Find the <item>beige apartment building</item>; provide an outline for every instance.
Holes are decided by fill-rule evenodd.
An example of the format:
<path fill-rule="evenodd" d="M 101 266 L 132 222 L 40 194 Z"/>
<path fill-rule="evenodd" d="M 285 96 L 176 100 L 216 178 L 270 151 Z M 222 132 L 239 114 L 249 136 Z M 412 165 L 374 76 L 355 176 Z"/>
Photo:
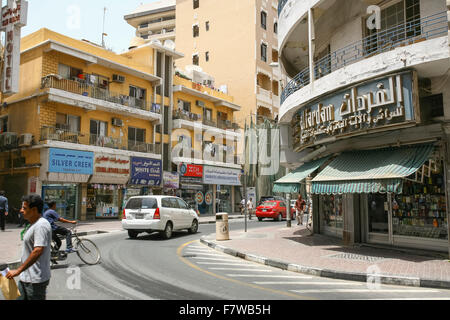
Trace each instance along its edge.
<path fill-rule="evenodd" d="M 242 128 L 245 122 L 249 123 L 250 115 L 259 121 L 267 118 L 273 120 L 277 118 L 279 111 L 281 77 L 278 66 L 278 44 L 277 40 L 278 18 L 277 12 L 278 0 L 176 0 L 175 38 L 176 50 L 183 53 L 184 57 L 176 60 L 176 69 L 182 71 L 189 70 L 188 75 L 198 72 L 212 75 L 214 79 L 204 80 L 202 84 L 218 89 L 233 96 L 236 104 L 242 106 L 242 110 L 235 114 L 235 119 Z M 136 27 L 138 23 L 129 17 L 133 15 L 140 18 L 139 23 L 144 24 L 170 12 L 172 1 L 164 1 L 166 8 L 156 8 L 161 1 L 157 1 L 140 7 L 131 15 L 124 16 L 128 23 Z M 156 7 L 152 10 L 148 10 L 152 3 Z M 140 35 L 138 27 L 137 35 Z M 147 41 L 153 40 L 149 37 Z"/>

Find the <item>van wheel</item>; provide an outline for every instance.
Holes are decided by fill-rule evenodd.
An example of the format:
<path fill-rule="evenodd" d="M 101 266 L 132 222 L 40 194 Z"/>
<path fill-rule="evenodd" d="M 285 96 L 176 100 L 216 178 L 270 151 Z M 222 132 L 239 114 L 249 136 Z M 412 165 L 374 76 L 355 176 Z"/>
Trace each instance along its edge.
<path fill-rule="evenodd" d="M 193 220 L 192 225 L 190 229 L 188 229 L 188 231 L 190 234 L 194 234 L 197 233 L 198 229 L 198 222 L 197 220 Z"/>
<path fill-rule="evenodd" d="M 173 229 L 172 224 L 171 222 L 168 222 L 163 232 L 162 233 L 163 238 L 166 239 L 166 240 L 171 238 L 172 236 Z"/>
<path fill-rule="evenodd" d="M 259 221 L 262 221 L 264 219 L 262 218 L 258 218 Z"/>
<path fill-rule="evenodd" d="M 134 239 L 136 239 L 139 233 L 135 231 L 131 230 L 128 230 L 128 232 L 129 238 Z"/>

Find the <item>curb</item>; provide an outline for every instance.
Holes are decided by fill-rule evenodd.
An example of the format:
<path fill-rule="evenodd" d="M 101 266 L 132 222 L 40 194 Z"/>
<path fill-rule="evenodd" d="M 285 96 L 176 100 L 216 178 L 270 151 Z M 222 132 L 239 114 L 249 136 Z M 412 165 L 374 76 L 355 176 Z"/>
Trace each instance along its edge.
<path fill-rule="evenodd" d="M 442 289 L 450 289 L 450 281 L 435 280 L 429 279 L 423 279 L 415 277 L 407 277 L 361 273 L 353 272 L 355 273 L 303 266 L 282 261 L 254 255 L 242 252 L 219 245 L 210 240 L 206 240 L 204 235 L 200 240 L 201 243 L 215 250 L 246 260 L 284 270 L 321 277 L 360 282 L 377 283 L 392 285 L 433 288 Z"/>

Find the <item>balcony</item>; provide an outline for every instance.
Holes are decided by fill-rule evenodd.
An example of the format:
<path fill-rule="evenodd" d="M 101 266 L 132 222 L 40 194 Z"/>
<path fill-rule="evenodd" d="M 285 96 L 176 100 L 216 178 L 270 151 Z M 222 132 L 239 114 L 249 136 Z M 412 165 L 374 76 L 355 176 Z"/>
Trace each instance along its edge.
<path fill-rule="evenodd" d="M 259 86 L 257 88 L 257 99 L 260 101 L 272 106 L 272 101 L 273 103 L 272 96 L 272 92 L 263 88 Z"/>
<path fill-rule="evenodd" d="M 448 27 L 447 12 L 441 12 L 428 17 L 416 19 L 396 26 L 374 34 L 354 43 L 327 55 L 313 64 L 315 79 L 319 79 L 335 71 L 355 63 L 392 50 L 401 47 L 448 35 Z M 310 68 L 307 67 L 296 75 L 287 85 L 283 91 L 281 97 L 281 105 L 291 95 L 306 86 L 310 84 Z M 281 1 L 280 4 L 286 4 Z"/>
<path fill-rule="evenodd" d="M 51 126 L 43 126 L 40 131 L 40 139 L 41 143 L 48 141 L 54 141 L 91 146 L 107 148 L 144 153 L 161 154 L 161 145 L 151 144 L 141 142 L 130 141 L 120 138 L 114 138 L 106 136 L 94 134 L 76 132 Z"/>
<path fill-rule="evenodd" d="M 61 77 L 57 75 L 49 75 L 42 78 L 41 89 L 56 89 L 67 93 L 66 98 L 73 97 L 84 102 L 91 102 L 98 106 L 111 109 L 120 109 L 117 107 L 126 107 L 130 111 L 145 111 L 155 115 L 150 118 L 160 118 L 161 110 L 155 105 L 144 100 L 118 93 L 109 91 L 110 90 L 94 85 L 88 84 L 83 80 L 73 80 L 61 79 Z"/>
<path fill-rule="evenodd" d="M 220 151 L 213 151 L 219 149 L 219 145 L 215 145 L 216 148 L 212 149 L 208 144 L 203 144 L 202 150 L 196 150 L 192 148 L 187 148 L 180 150 L 180 154 L 173 158 L 174 163 L 188 162 L 196 164 L 200 164 L 218 166 L 230 166 L 234 168 L 240 168 L 240 162 L 241 158 L 232 151 L 228 152 L 224 150 Z"/>
<path fill-rule="evenodd" d="M 224 120 L 218 119 L 217 121 L 203 118 L 202 115 L 193 113 L 183 110 L 175 110 L 173 116 L 174 121 L 173 125 L 173 129 L 184 128 L 192 130 L 197 127 L 198 129 L 207 130 L 212 130 L 217 129 L 216 131 L 222 134 L 227 134 L 226 130 L 239 130 L 240 128 L 238 124 L 233 122 L 229 120 Z"/>

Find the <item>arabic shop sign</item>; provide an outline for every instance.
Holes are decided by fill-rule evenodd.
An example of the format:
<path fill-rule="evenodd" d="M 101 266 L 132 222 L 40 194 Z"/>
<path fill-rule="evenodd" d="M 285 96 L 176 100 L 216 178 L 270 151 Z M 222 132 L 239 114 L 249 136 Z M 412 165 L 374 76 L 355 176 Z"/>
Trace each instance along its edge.
<path fill-rule="evenodd" d="M 155 186 L 160 187 L 162 180 L 162 161 L 160 160 L 147 158 L 133 157 L 131 159 L 131 185 L 136 185 Z"/>
<path fill-rule="evenodd" d="M 338 137 L 355 134 L 393 125 L 397 125 L 416 120 L 414 112 L 413 95 L 413 72 L 406 72 L 364 83 L 325 97 L 319 102 L 301 109 L 294 118 L 295 124 L 295 148 L 303 148 L 323 139 L 330 137 Z"/>

